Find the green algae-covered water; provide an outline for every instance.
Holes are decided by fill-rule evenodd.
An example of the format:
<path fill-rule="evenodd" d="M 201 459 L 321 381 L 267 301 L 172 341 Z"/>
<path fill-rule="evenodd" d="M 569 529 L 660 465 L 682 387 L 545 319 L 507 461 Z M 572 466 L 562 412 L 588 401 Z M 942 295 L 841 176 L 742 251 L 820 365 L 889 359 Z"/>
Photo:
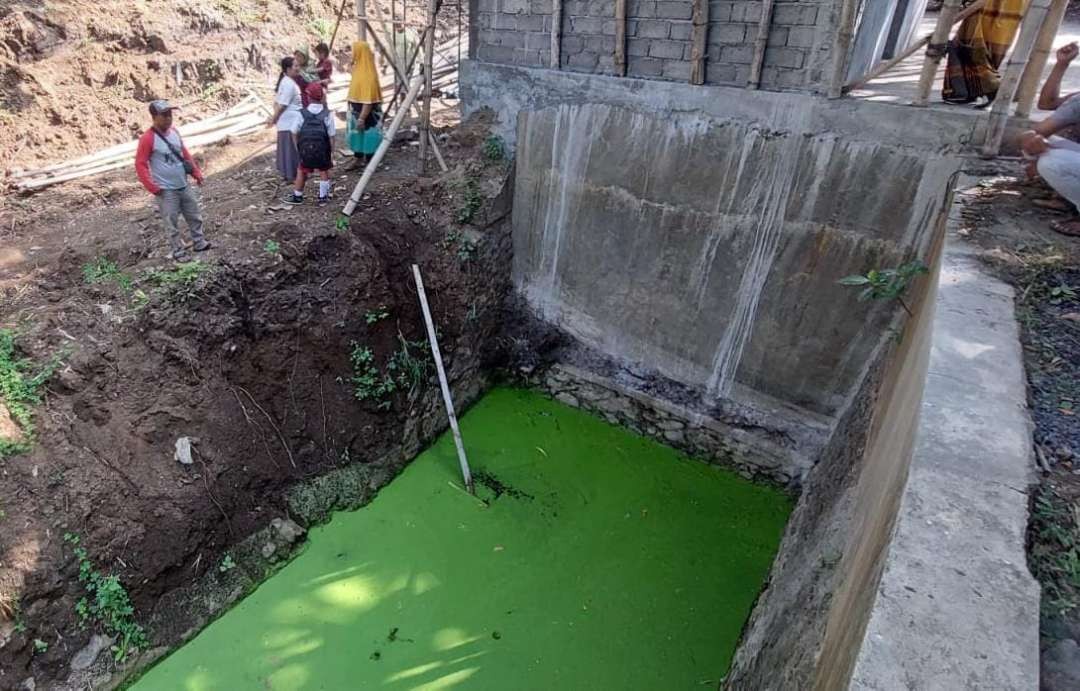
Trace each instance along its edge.
<path fill-rule="evenodd" d="M 531 392 L 507 388 L 491 391 L 462 418 L 462 430 L 479 489 L 489 506 L 463 493 L 452 439 L 445 434 L 362 510 L 336 514 L 330 523 L 312 530 L 303 553 L 185 646 L 152 669 L 134 687 L 137 691 L 427 689 L 613 689 L 674 690 L 714 686 L 727 670 L 742 627 L 774 556 L 792 504 L 783 494 L 682 456 L 673 450 Z"/>

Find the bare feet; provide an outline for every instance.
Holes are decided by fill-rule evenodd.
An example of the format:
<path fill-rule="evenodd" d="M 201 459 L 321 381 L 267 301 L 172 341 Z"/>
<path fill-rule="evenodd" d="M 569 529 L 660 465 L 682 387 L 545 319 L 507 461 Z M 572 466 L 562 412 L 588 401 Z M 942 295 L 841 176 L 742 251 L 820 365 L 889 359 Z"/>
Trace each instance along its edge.
<path fill-rule="evenodd" d="M 1033 199 L 1032 204 L 1037 207 L 1052 211 L 1067 212 L 1072 210 L 1071 205 L 1066 201 L 1057 197 L 1050 197 L 1052 198 L 1040 199 Z"/>

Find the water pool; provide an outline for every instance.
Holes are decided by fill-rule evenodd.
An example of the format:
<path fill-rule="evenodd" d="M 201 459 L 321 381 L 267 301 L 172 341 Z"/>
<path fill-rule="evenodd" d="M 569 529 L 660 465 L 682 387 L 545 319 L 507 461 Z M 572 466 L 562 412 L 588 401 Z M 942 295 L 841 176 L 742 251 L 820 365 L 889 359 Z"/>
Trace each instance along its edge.
<path fill-rule="evenodd" d="M 726 672 L 739 635 L 776 551 L 793 502 L 780 492 L 688 458 L 671 449 L 529 391 L 499 387 L 486 395 L 460 421 L 482 501 L 463 492 L 452 438 L 445 434 L 363 509 L 336 514 L 328 524 L 312 529 L 302 553 L 199 635 L 146 673 L 132 688 L 138 691 L 424 689 L 696 689 L 717 682 Z"/>

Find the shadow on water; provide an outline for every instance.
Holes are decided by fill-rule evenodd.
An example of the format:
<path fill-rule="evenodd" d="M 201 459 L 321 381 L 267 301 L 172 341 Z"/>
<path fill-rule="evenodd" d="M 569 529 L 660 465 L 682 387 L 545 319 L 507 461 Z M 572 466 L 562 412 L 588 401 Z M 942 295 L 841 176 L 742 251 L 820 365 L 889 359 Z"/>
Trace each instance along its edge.
<path fill-rule="evenodd" d="M 529 392 L 497 388 L 463 417 L 463 432 L 477 473 L 486 478 L 480 500 L 461 491 L 453 442 L 443 437 L 361 511 L 337 514 L 329 524 L 313 529 L 304 552 L 192 641 L 148 672 L 133 688 L 202 691 L 221 689 L 421 689 L 682 688 L 720 679 L 729 664 L 740 631 L 773 557 L 791 506 L 785 495 L 678 455 L 674 451 Z"/>

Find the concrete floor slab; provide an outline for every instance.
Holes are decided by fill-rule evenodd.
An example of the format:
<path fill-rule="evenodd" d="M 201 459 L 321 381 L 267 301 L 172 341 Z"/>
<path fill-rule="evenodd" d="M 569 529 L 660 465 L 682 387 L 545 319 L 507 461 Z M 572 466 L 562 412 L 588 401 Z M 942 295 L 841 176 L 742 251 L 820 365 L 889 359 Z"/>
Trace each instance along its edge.
<path fill-rule="evenodd" d="M 951 236 L 946 246 L 937 301 L 932 348 L 913 461 L 895 534 L 850 688 L 880 690 L 1037 689 L 1039 678 L 1038 620 L 1040 591 L 1026 564 L 1025 537 L 1028 514 L 1028 489 L 1034 478 L 1030 421 L 1026 407 L 1026 384 L 1011 287 L 990 276 L 977 261 L 970 246 Z"/>

